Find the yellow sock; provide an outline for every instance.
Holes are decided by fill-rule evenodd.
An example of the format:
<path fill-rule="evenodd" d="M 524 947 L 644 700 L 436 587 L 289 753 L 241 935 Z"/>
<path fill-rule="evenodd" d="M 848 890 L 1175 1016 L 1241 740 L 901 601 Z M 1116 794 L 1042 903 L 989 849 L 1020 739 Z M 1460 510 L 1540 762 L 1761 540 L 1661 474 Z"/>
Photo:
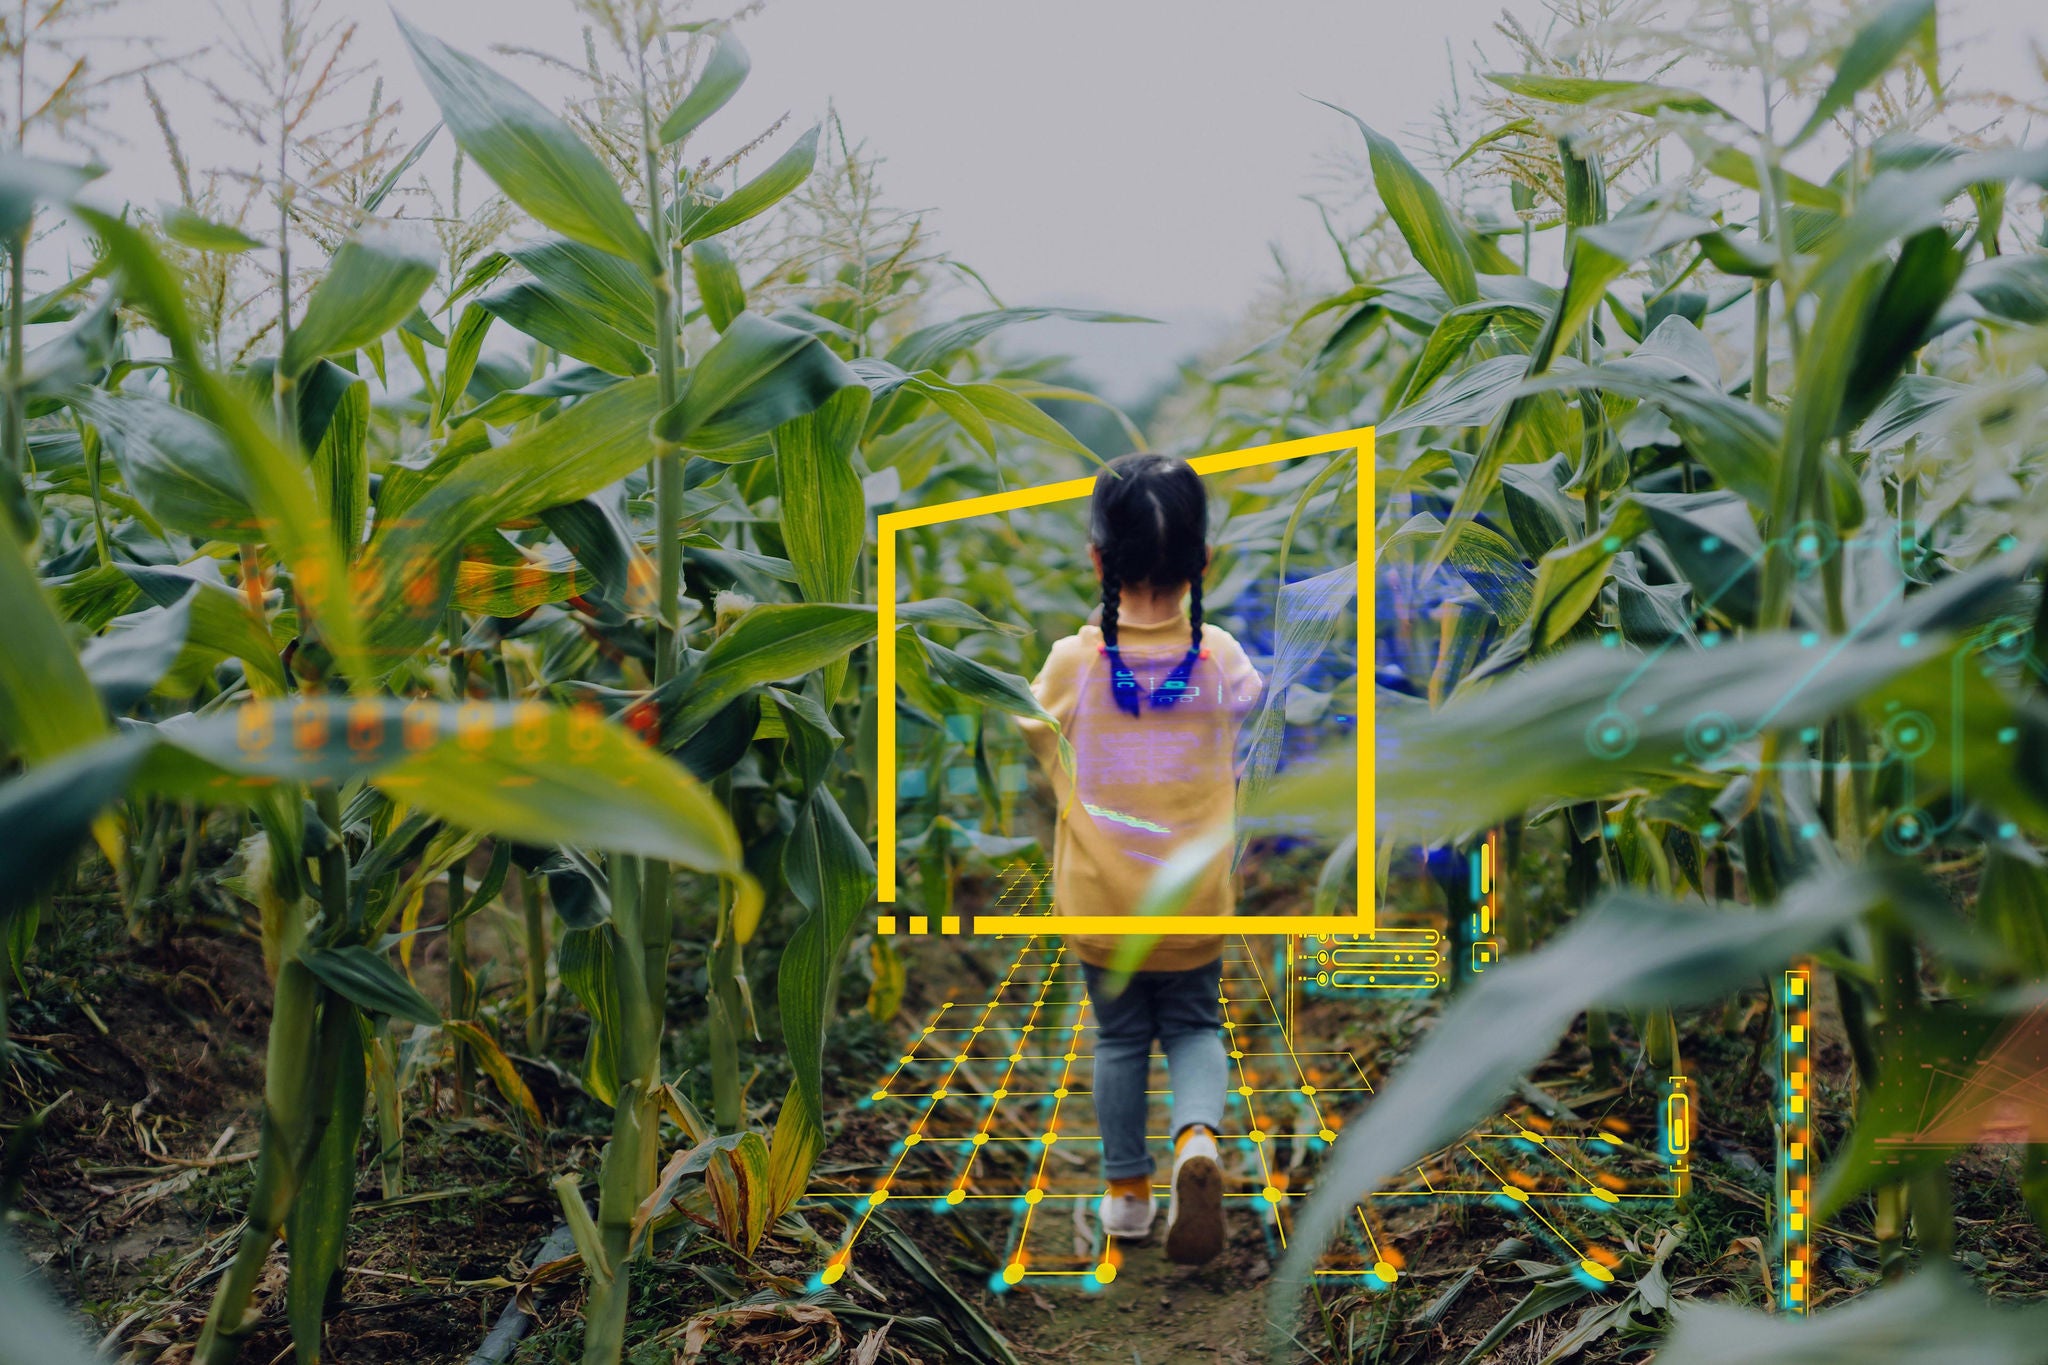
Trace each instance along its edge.
<path fill-rule="evenodd" d="M 1150 1193 L 1151 1182 L 1149 1174 L 1130 1177 L 1110 1179 L 1109 1184 L 1109 1191 L 1112 1196 L 1136 1198 L 1144 1198 Z"/>
<path fill-rule="evenodd" d="M 1199 1133 L 1213 1138 L 1214 1132 L 1205 1125 L 1197 1124 L 1192 1124 L 1184 1128 L 1175 1138 L 1175 1151 L 1177 1155 L 1185 1143 L 1194 1135 Z"/>

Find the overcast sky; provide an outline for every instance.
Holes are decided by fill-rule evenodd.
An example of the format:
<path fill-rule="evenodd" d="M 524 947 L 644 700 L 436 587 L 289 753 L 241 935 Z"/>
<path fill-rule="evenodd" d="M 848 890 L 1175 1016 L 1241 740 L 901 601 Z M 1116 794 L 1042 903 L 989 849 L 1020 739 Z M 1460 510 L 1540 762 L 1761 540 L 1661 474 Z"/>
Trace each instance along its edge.
<path fill-rule="evenodd" d="M 941 245 L 980 271 L 1006 303 L 1061 303 L 1132 311 L 1164 320 L 1168 327 L 1069 329 L 1041 339 L 1078 351 L 1120 397 L 1131 393 L 1245 307 L 1271 272 L 1274 245 L 1305 262 L 1327 252 L 1316 215 L 1300 196 L 1328 184 L 1329 154 L 1359 140 L 1349 122 L 1305 97 L 1330 99 L 1386 130 L 1415 130 L 1447 88 L 1450 57 L 1468 69 L 1476 39 L 1504 53 L 1491 27 L 1501 0 L 998 0 L 770 0 L 740 31 L 754 61 L 748 86 L 700 135 L 707 150 L 742 142 L 786 112 L 785 140 L 835 104 L 850 132 L 886 158 L 882 184 L 897 205 L 931 209 Z M 498 64 L 551 103 L 568 88 L 528 65 L 489 55 L 493 41 L 579 55 L 578 18 L 566 0 L 412 0 L 399 6 L 419 25 Z M 2041 92 L 2027 44 L 2048 41 L 2048 7 L 2028 0 L 1948 0 L 1944 34 L 1972 85 Z M 382 0 L 326 0 L 328 14 L 360 21 L 362 41 L 405 104 L 407 127 L 424 131 L 435 115 Z M 176 186 L 138 98 L 117 117 L 135 141 L 110 155 L 139 200 L 174 197 Z M 124 25 L 156 30 L 178 45 L 204 42 L 219 25 L 212 0 L 143 0 L 122 10 Z M 174 78 L 164 84 L 196 166 L 217 165 L 225 154 L 202 94 Z M 1521 0 L 1512 7 L 1532 22 L 1541 10 Z"/>

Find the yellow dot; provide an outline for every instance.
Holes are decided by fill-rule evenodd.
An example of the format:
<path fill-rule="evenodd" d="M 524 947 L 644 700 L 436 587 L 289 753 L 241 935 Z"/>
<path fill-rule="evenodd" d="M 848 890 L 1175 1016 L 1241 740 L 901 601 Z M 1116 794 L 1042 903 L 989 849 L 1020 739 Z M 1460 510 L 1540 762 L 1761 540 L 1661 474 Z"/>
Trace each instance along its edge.
<path fill-rule="evenodd" d="M 976 1025 L 971 1029 L 971 1033 L 976 1034 L 980 1034 L 985 1031 L 985 1027 L 981 1025 Z"/>
<path fill-rule="evenodd" d="M 1034 1026 L 1027 1024 L 1021 1029 L 1021 1033 L 1028 1034 L 1034 1031 Z"/>
<path fill-rule="evenodd" d="M 1265 1134 L 1257 1129 L 1248 1134 L 1248 1139 L 1255 1144 L 1265 1141 Z"/>
<path fill-rule="evenodd" d="M 1513 1201 L 1524 1204 L 1529 1203 L 1529 1195 L 1519 1188 L 1511 1185 L 1503 1185 L 1500 1192 Z"/>
<path fill-rule="evenodd" d="M 1222 1026 L 1228 1031 L 1234 1032 L 1236 1025 L 1234 1022 L 1226 1020 Z"/>
<path fill-rule="evenodd" d="M 1546 1140 L 1544 1136 L 1525 1128 L 1518 1131 L 1518 1136 L 1524 1140 L 1539 1144 L 1544 1144 Z"/>
<path fill-rule="evenodd" d="M 990 1135 L 985 1132 L 978 1132 L 973 1136 L 972 1141 L 973 1145 L 978 1146 L 985 1145 L 990 1139 Z"/>
<path fill-rule="evenodd" d="M 933 1092 L 933 1099 L 942 1099 L 947 1098 L 949 1093 L 946 1087 L 940 1087 Z"/>
<path fill-rule="evenodd" d="M 1590 1258 L 1581 1259 L 1580 1268 L 1597 1281 L 1604 1284 L 1610 1284 L 1614 1282 L 1614 1275 L 1609 1269 Z"/>
<path fill-rule="evenodd" d="M 880 1101 L 888 1097 L 888 1093 L 886 1090 L 876 1090 L 871 1097 L 874 1101 Z"/>
<path fill-rule="evenodd" d="M 827 1285 L 835 1284 L 842 1278 L 845 1272 L 845 1266 L 836 1260 L 824 1268 L 820 1277 L 822 1282 Z"/>
<path fill-rule="evenodd" d="M 1601 1202 L 1608 1204 L 1619 1204 L 1619 1196 L 1612 1191 L 1598 1186 L 1590 1188 L 1589 1192 L 1592 1196 Z"/>
<path fill-rule="evenodd" d="M 1268 1185 L 1262 1192 L 1262 1196 L 1268 1203 L 1277 1205 L 1283 1197 L 1281 1190 Z"/>
<path fill-rule="evenodd" d="M 992 1094 L 992 1098 L 1000 1100 L 1008 1097 L 1009 1093 L 1007 1089 L 998 1087 Z"/>
<path fill-rule="evenodd" d="M 1010 1055 L 1009 1059 L 1013 1064 L 1021 1062 L 1023 1058 L 1021 1052 L 1014 1052 Z"/>
<path fill-rule="evenodd" d="M 1242 1051 L 1240 1050 L 1233 1049 L 1229 1054 L 1232 1059 L 1241 1059 L 1244 1055 Z"/>
<path fill-rule="evenodd" d="M 1034 1206 L 1041 1202 L 1044 1196 L 1044 1190 L 1035 1188 L 1028 1191 L 1025 1196 L 1026 1204 Z"/>
<path fill-rule="evenodd" d="M 1252 1088 L 1248 1086 L 1239 1086 L 1237 1091 L 1240 1095 L 1249 1098 L 1253 1093 Z"/>
<path fill-rule="evenodd" d="M 1117 1267 L 1109 1262 L 1102 1262 L 1095 1268 L 1094 1276 L 1098 1283 L 1108 1284 L 1114 1281 L 1117 1275 Z"/>
<path fill-rule="evenodd" d="M 924 1034 L 929 1035 L 935 1032 L 935 1026 L 931 1025 L 927 1025 L 923 1030 Z"/>
<path fill-rule="evenodd" d="M 1218 996 L 1218 1004 L 1228 1004 L 1226 997 Z"/>
<path fill-rule="evenodd" d="M 906 1055 L 899 1059 L 899 1065 L 911 1065 L 914 1060 L 912 1056 Z"/>
<path fill-rule="evenodd" d="M 870 1196 L 870 1203 L 877 1206 L 886 1202 L 889 1197 L 887 1189 L 877 1189 Z"/>
<path fill-rule="evenodd" d="M 1305 1096 L 1312 1096 L 1317 1093 L 1317 1089 L 1312 1085 L 1304 1084 L 1300 1089 L 1300 1093 Z"/>
<path fill-rule="evenodd" d="M 1372 1273 L 1386 1284 L 1393 1284 L 1397 1278 L 1397 1270 L 1393 1264 L 1384 1260 L 1375 1263 Z"/>
<path fill-rule="evenodd" d="M 921 1134 L 913 1132 L 905 1135 L 904 1142 L 906 1146 L 914 1146 L 919 1144 L 922 1140 Z"/>
<path fill-rule="evenodd" d="M 946 1202 L 950 1205 L 958 1205 L 964 1200 L 964 1189 L 956 1188 L 949 1191 L 946 1197 Z"/>
<path fill-rule="evenodd" d="M 1335 1132 L 1326 1127 L 1319 1130 L 1318 1137 L 1326 1143 L 1334 1143 L 1336 1136 Z"/>
<path fill-rule="evenodd" d="M 1022 1279 L 1025 1273 L 1025 1266 L 1020 1262 L 1012 1262 L 1004 1269 L 1003 1278 L 1006 1283 L 1014 1285 Z"/>
<path fill-rule="evenodd" d="M 1078 1060 L 1078 1054 L 1073 1052 L 1069 1052 L 1064 1055 L 1064 1060 L 1070 1063 Z"/>
<path fill-rule="evenodd" d="M 1042 1141 L 1047 1145 L 1053 1145 L 1058 1139 L 1058 1135 L 1056 1131 L 1052 1130 L 1048 1130 L 1042 1136 Z"/>
<path fill-rule="evenodd" d="M 1055 1097 L 1063 1099 L 1067 1097 L 1070 1093 L 1067 1087 L 1063 1086 L 1056 1089 L 1054 1093 Z"/>

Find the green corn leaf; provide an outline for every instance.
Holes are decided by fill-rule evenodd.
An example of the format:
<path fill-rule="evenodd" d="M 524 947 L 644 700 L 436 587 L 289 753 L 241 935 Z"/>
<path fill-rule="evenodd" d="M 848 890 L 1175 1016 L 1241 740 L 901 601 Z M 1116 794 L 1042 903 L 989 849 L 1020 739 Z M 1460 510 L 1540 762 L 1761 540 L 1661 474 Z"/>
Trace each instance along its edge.
<path fill-rule="evenodd" d="M 464 543 L 491 526 L 590 496 L 647 463 L 655 446 L 647 427 L 660 405 L 653 376 L 616 384 L 577 403 L 559 417 L 513 439 L 467 458 L 398 515 L 381 520 L 364 559 L 364 575 L 372 590 L 367 615 L 384 658 L 392 665 L 431 636 L 453 583 L 454 560 Z"/>
<path fill-rule="evenodd" d="M 750 609 L 715 640 L 695 671 L 683 674 L 653 695 L 663 715 L 661 730 L 666 745 L 679 744 L 749 687 L 799 677 L 841 659 L 876 636 L 877 616 L 872 605 L 808 604 L 763 604 Z"/>
<path fill-rule="evenodd" d="M 127 712 L 156 688 L 184 652 L 192 620 L 192 605 L 197 593 L 196 585 L 175 601 L 118 619 L 112 629 L 86 642 L 78 658 L 109 713 L 119 716 Z"/>
<path fill-rule="evenodd" d="M 736 266 L 721 244 L 708 240 L 693 243 L 690 250 L 691 269 L 706 316 L 714 330 L 722 333 L 734 318 L 746 309 L 745 291 Z"/>
<path fill-rule="evenodd" d="M 403 1019 L 424 1025 L 435 1025 L 442 1022 L 439 1012 L 387 959 L 361 944 L 336 947 L 311 945 L 300 953 L 300 962 L 325 986 L 366 1013 Z"/>
<path fill-rule="evenodd" d="M 26 560 L 25 552 L 7 518 L 0 517 L 0 616 L 8 625 L 7 647 L 0 650 L 0 743 L 31 767 L 100 738 L 109 728 L 89 679 L 72 648 L 63 625 Z"/>
<path fill-rule="evenodd" d="M 567 239 L 551 238 L 512 249 L 508 255 L 568 308 L 648 348 L 656 344 L 656 302 L 653 288 L 639 272 L 607 253 Z"/>
<path fill-rule="evenodd" d="M 324 1310 L 344 1260 L 349 1220 L 353 1205 L 366 1090 L 366 1064 L 355 1011 L 331 999 L 322 1008 L 342 1016 L 338 1021 L 322 1020 L 322 1032 L 332 1028 L 345 1034 L 333 1049 L 335 1069 L 331 1090 L 321 1097 L 331 1112 L 286 1220 L 285 1231 L 289 1249 L 286 1316 L 300 1365 L 317 1365 L 321 1359 Z"/>
<path fill-rule="evenodd" d="M 158 605 L 168 605 L 190 595 L 190 620 L 187 638 L 190 645 L 241 660 L 251 688 L 259 697 L 283 695 L 288 686 L 277 646 L 263 624 L 251 610 L 245 597 L 218 581 L 200 576 L 199 570 L 127 564 L 114 571 L 122 574 Z"/>
<path fill-rule="evenodd" d="M 1537 335 L 1550 314 L 1536 306 L 1518 302 L 1490 300 L 1454 308 L 1444 314 L 1432 332 L 1411 373 L 1402 402 L 1413 402 L 1426 392 L 1449 367 L 1464 356 L 1478 339 L 1495 327 L 1517 337 L 1525 345 Z"/>
<path fill-rule="evenodd" d="M 72 855 L 86 842 L 93 821 L 124 792 L 151 744 L 146 735 L 124 733 L 85 744 L 0 783 L 0 921 L 33 905 L 69 866 Z"/>
<path fill-rule="evenodd" d="M 808 913 L 792 935 L 778 969 L 777 986 L 783 1032 L 795 1078 L 787 1104 L 796 1106 L 805 1143 L 822 1146 L 824 1112 L 822 1068 L 824 1037 L 837 1012 L 827 992 L 852 930 L 873 894 L 877 876 L 873 856 L 828 790 L 821 786 L 813 788 L 782 851 L 783 878 Z"/>
<path fill-rule="evenodd" d="M 979 632 L 991 632 L 1018 637 L 1027 633 L 1026 628 L 990 619 L 966 603 L 955 599 L 941 597 L 898 603 L 896 611 L 897 629 L 901 631 L 918 626 L 939 626 Z"/>
<path fill-rule="evenodd" d="M 451 335 L 447 349 L 441 386 L 437 393 L 432 423 L 437 428 L 444 426 L 466 392 L 474 374 L 494 315 L 475 302 L 465 304 Z"/>
<path fill-rule="evenodd" d="M 720 33 L 716 44 L 691 88 L 661 123 L 658 134 L 662 144 L 674 143 L 686 137 L 727 104 L 745 81 L 751 69 L 751 59 L 745 48 L 729 28 Z"/>
<path fill-rule="evenodd" d="M 1010 714 L 1057 724 L 1055 718 L 1045 711 L 1031 691 L 1028 682 L 1020 676 L 991 667 L 913 634 L 907 641 L 899 635 L 899 648 L 909 641 L 922 650 L 929 663 L 929 674 L 935 681 L 976 701 Z"/>
<path fill-rule="evenodd" d="M 444 1031 L 467 1045 L 481 1070 L 489 1077 L 500 1093 L 537 1131 L 544 1127 L 544 1119 L 534 1096 L 512 1062 L 488 1031 L 474 1021 L 450 1019 L 443 1023 Z"/>
<path fill-rule="evenodd" d="M 287 378 L 296 379 L 321 357 L 351 353 L 372 343 L 407 319 L 438 274 L 441 256 L 434 238 L 417 224 L 369 220 L 336 251 L 285 346 L 281 361 Z"/>
<path fill-rule="evenodd" d="M 324 415 L 318 438 L 309 442 L 315 494 L 333 529 L 336 542 L 344 557 L 351 556 L 361 541 L 366 524 L 369 498 L 368 439 L 372 408 L 367 383 L 330 362 L 322 361 L 307 376 L 301 401 L 302 427 L 310 416 Z"/>
<path fill-rule="evenodd" d="M 1316 101 L 1352 119 L 1367 141 L 1375 188 L 1418 264 L 1441 286 L 1454 304 L 1470 304 L 1479 298 L 1475 270 L 1462 233 L 1434 186 L 1411 164 L 1394 143 L 1348 111 L 1326 101 Z"/>
<path fill-rule="evenodd" d="M 355 685 L 363 686 L 372 675 L 357 617 L 348 563 L 313 488 L 306 462 L 288 453 L 243 396 L 212 372 L 186 309 L 179 284 L 149 240 L 137 228 L 119 218 L 79 204 L 73 211 L 97 234 L 121 269 L 125 295 L 143 307 L 169 342 L 203 414 L 219 429 L 238 465 L 241 485 L 263 533 L 260 537 L 292 571 L 295 598 Z"/>
<path fill-rule="evenodd" d="M 815 165 L 820 129 L 814 125 L 761 173 L 721 199 L 688 201 L 676 206 L 676 239 L 683 246 L 716 236 L 767 211 L 797 189 L 809 177 Z"/>
<path fill-rule="evenodd" d="M 733 318 L 719 339 L 692 369 L 678 402 L 660 414 L 655 427 L 664 438 L 703 451 L 738 446 L 822 405 L 834 392 L 860 384 L 856 374 L 814 334 L 746 312 Z"/>
<path fill-rule="evenodd" d="M 240 464 L 221 432 L 196 414 L 160 399 L 139 395 L 118 395 L 96 391 L 81 401 L 81 408 L 97 426 L 127 488 L 161 526 L 201 540 L 241 541 L 255 536 L 260 523 L 247 493 Z"/>
<path fill-rule="evenodd" d="M 1133 315 L 1060 307 L 1018 307 L 983 311 L 927 326 L 909 334 L 893 345 L 884 358 L 907 373 L 930 369 L 942 371 L 948 362 L 1000 330 L 1018 324 L 1050 318 L 1096 323 L 1150 323 L 1156 320 Z"/>
<path fill-rule="evenodd" d="M 1958 1273 L 1939 1263 L 1807 1318 L 1794 1315 L 1771 1316 L 1729 1305 L 1687 1300 L 1674 1305 L 1676 1328 L 1657 1349 L 1658 1365 L 1831 1365 L 1883 1360 L 1888 1365 L 1946 1365 L 1966 1359 L 1973 1365 L 2029 1365 L 2040 1358 L 2042 1337 L 2048 1330 L 2048 1309 L 2038 1305 L 2014 1306 L 1992 1303 Z"/>
<path fill-rule="evenodd" d="M 1558 76 L 1529 73 L 1486 73 L 1485 79 L 1512 94 L 1553 103 L 1588 106 L 1646 115 L 1667 112 L 1733 117 L 1719 105 L 1697 92 L 1644 82 Z"/>
<path fill-rule="evenodd" d="M 1858 30 L 1836 66 L 1834 76 L 1812 113 L 1787 145 L 1788 150 L 1800 146 L 1823 129 L 1834 116 L 1851 105 L 1858 94 L 1880 78 L 1909 47 L 1931 87 L 1940 90 L 1937 44 L 1937 8 L 1934 0 L 1895 0 L 1879 9 Z"/>
<path fill-rule="evenodd" d="M 551 569 L 538 564 L 503 565 L 467 560 L 458 563 L 450 603 L 462 611 L 497 617 L 515 617 L 540 606 L 557 603 L 592 591 L 597 585 L 596 577 L 576 567 Z"/>
<path fill-rule="evenodd" d="M 651 278 L 662 271 L 661 257 L 603 164 L 575 132 L 522 89 L 477 60 L 428 35 L 401 17 L 396 21 L 455 141 L 511 200 L 547 228 L 636 264 Z"/>
<path fill-rule="evenodd" d="M 1576 1015 L 1591 1005 L 1628 1009 L 1683 1007 L 1719 999 L 1826 942 L 1897 895 L 1882 878 L 1861 872 L 1822 876 L 1793 888 L 1774 909 L 1721 911 L 1661 901 L 1630 892 L 1613 893 L 1536 953 L 1488 970 L 1439 1020 L 1405 1064 L 1380 1085 L 1366 1116 L 1347 1128 L 1321 1170 L 1316 1191 L 1294 1227 L 1275 1299 L 1276 1312 L 1292 1307 L 1318 1254 L 1359 1200 L 1429 1153 L 1460 1137 L 1495 1109 L 1517 1079 L 1547 1056 Z"/>
<path fill-rule="evenodd" d="M 651 368 L 651 361 L 641 346 L 603 322 L 594 313 L 533 282 L 522 282 L 480 297 L 477 305 L 519 331 L 571 357 L 623 377 L 644 374 Z"/>
<path fill-rule="evenodd" d="M 856 597 L 856 570 L 866 538 L 867 515 L 861 477 L 855 466 L 859 439 L 866 424 L 871 400 L 865 386 L 854 385 L 838 390 L 814 411 L 781 424 L 773 433 L 783 540 L 803 596 L 807 602 L 843 602 Z M 823 695 L 836 697 L 847 668 L 842 658 L 826 664 Z"/>
<path fill-rule="evenodd" d="M 279 780 L 313 783 L 366 780 L 390 796 L 459 828 L 542 846 L 567 845 L 637 854 L 736 879 L 744 878 L 739 842 L 725 810 L 687 772 L 593 711 L 527 703 L 440 703 L 363 698 L 251 704 L 159 727 L 162 744 L 145 765 L 143 781 L 155 791 L 214 799 L 243 799 Z"/>
<path fill-rule="evenodd" d="M 183 206 L 170 206 L 159 216 L 159 226 L 170 240 L 192 249 L 208 252 L 233 255 L 262 247 L 263 243 L 230 224 L 213 221 Z"/>
<path fill-rule="evenodd" d="M 0 1231 L 0 1319 L 7 1321 L 8 1331 L 0 1336 L 0 1365 L 93 1365 L 103 1359 L 78 1331 L 74 1314 L 58 1306 L 56 1299 L 42 1285 L 40 1275 L 21 1259 L 9 1235 Z"/>
<path fill-rule="evenodd" d="M 572 927 L 562 935 L 556 950 L 560 980 L 579 1000 L 592 1021 L 583 1074 L 584 1083 L 594 1097 L 607 1106 L 616 1102 L 619 1068 L 620 1009 L 613 972 L 618 935 L 609 923 Z"/>

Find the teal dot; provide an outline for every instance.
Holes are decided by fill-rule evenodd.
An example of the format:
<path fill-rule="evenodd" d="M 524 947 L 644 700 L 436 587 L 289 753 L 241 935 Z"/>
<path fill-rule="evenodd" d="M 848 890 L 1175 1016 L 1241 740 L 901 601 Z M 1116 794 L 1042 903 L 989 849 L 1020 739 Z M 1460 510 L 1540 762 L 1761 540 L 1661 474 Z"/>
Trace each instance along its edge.
<path fill-rule="evenodd" d="M 1917 632 L 1908 631 L 1900 633 L 1899 643 L 1902 648 L 1910 648 L 1917 644 L 1919 638 Z"/>
<path fill-rule="evenodd" d="M 1608 552 L 1613 552 L 1620 549 L 1622 542 L 1618 536 L 1609 535 L 1603 538 L 1602 549 Z"/>
<path fill-rule="evenodd" d="M 1816 646 L 1820 639 L 1816 632 L 1809 631 L 1802 634 L 1800 638 L 1800 643 L 1803 648 L 1811 648 Z"/>
<path fill-rule="evenodd" d="M 1700 636 L 1703 647 L 1710 649 L 1718 645 L 1721 638 L 1718 632 L 1710 631 Z"/>
<path fill-rule="evenodd" d="M 1613 648 L 1617 646 L 1619 642 L 1619 637 L 1615 634 L 1610 632 L 1601 634 L 1601 645 L 1606 648 Z"/>
<path fill-rule="evenodd" d="M 1998 837 L 2003 838 L 2011 838 L 2017 835 L 2018 829 L 2015 823 L 2009 821 L 2000 823 L 1997 829 Z"/>
<path fill-rule="evenodd" d="M 1719 537 L 1710 535 L 1703 538 L 1700 543 L 1701 550 L 1710 554 L 1717 552 L 1721 547 L 1722 543 Z"/>
<path fill-rule="evenodd" d="M 2001 537 L 1997 542 L 1997 548 L 2002 551 L 2009 551 L 2015 548 L 2018 544 L 2016 537 L 2008 534 Z"/>
<path fill-rule="evenodd" d="M 1609 839 L 1614 839 L 1619 837 L 1620 831 L 1619 826 L 1610 823 L 1603 826 L 1603 835 Z"/>
<path fill-rule="evenodd" d="M 1821 832 L 1821 826 L 1815 822 L 1806 822 L 1800 828 L 1800 838 L 1811 839 L 1818 837 Z"/>
<path fill-rule="evenodd" d="M 1817 727 L 1806 727 L 1800 731 L 1800 739 L 1802 743 L 1813 743 L 1818 741 L 1821 733 Z"/>
<path fill-rule="evenodd" d="M 1819 545 L 1817 537 L 1809 534 L 1799 538 L 1796 545 L 1797 552 L 1804 555 L 1811 555 L 1817 552 Z"/>
<path fill-rule="evenodd" d="M 1997 741 L 2002 744 L 2012 744 L 2018 739 L 2018 728 L 2009 726 L 2000 729 L 1997 734 Z"/>
<path fill-rule="evenodd" d="M 1719 836 L 1723 828 L 1716 822 L 1710 821 L 1701 828 L 1700 833 L 1703 838 L 1711 840 Z"/>

